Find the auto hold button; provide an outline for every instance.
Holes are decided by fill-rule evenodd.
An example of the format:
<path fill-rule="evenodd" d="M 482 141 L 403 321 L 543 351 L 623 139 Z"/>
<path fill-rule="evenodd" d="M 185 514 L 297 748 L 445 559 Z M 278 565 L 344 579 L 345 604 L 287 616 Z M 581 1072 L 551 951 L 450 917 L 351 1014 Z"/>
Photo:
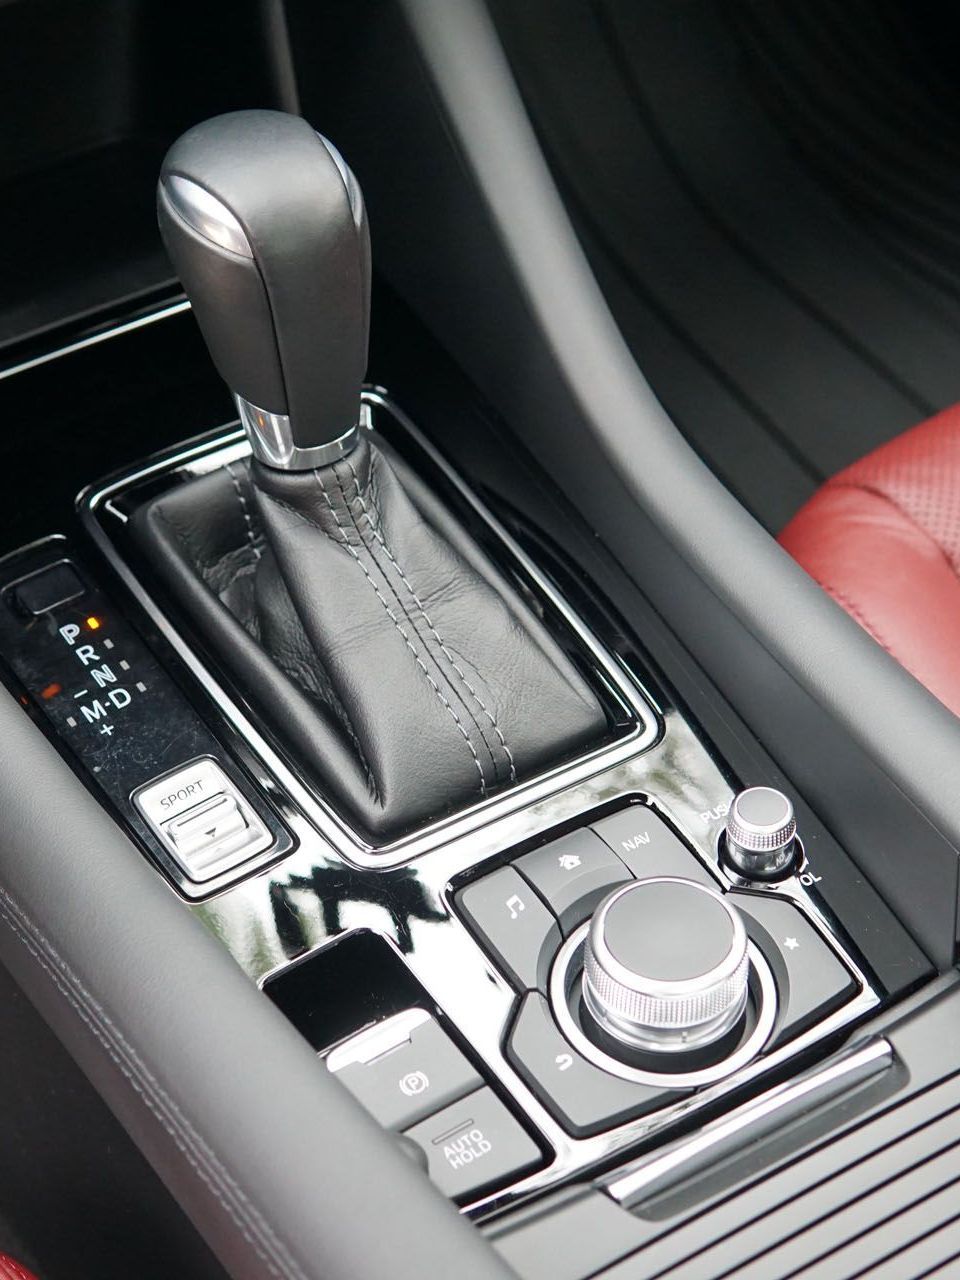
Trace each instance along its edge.
<path fill-rule="evenodd" d="M 328 1068 L 387 1129 L 403 1130 L 480 1087 L 482 1080 L 469 1062 L 426 1010 L 415 1008 L 396 1015 L 360 1032 L 331 1051 L 326 1060 Z"/>
<path fill-rule="evenodd" d="M 483 1088 L 405 1132 L 426 1153 L 430 1178 L 441 1191 L 452 1198 L 464 1200 L 483 1190 L 516 1179 L 543 1162 L 539 1148 L 489 1088 Z"/>

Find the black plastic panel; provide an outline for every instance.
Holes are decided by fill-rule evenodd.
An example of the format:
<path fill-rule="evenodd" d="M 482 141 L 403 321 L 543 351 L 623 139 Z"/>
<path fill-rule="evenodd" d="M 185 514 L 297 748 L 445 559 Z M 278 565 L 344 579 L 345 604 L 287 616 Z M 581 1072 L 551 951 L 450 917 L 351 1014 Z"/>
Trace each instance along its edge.
<path fill-rule="evenodd" d="M 909 1280 L 960 1255 L 957 1227 L 957 1155 L 960 1150 L 960 1080 L 954 1068 L 960 1053 L 957 987 L 898 1022 L 878 1027 L 892 1043 L 898 1061 L 884 1075 L 755 1142 L 746 1131 L 740 1150 L 628 1212 L 599 1190 L 557 1196 L 490 1227 L 487 1233 L 523 1280 L 572 1280 L 602 1274 L 613 1280 L 643 1280 L 655 1274 L 706 1280 L 733 1275 L 751 1279 L 808 1273 L 824 1280 L 865 1274 Z"/>
<path fill-rule="evenodd" d="M 5 123 L 0 165 L 0 236 L 6 246 L 0 314 L 0 347 L 68 320 L 80 319 L 176 280 L 157 233 L 154 190 L 161 157 L 180 131 L 209 115 L 242 107 L 281 105 L 283 90 L 275 73 L 275 37 L 257 0 L 210 0 L 201 6 L 158 0 L 20 0 L 0 6 L 0 113 Z"/>
<path fill-rule="evenodd" d="M 89 786 L 102 796 L 188 896 L 202 896 L 211 887 L 188 884 L 130 799 L 138 788 L 173 769 L 201 757 L 213 756 L 249 799 L 255 789 L 115 605 L 96 584 L 87 567 L 80 564 L 61 540 L 49 540 L 0 563 L 0 655 L 7 665 L 24 704 L 46 718 L 60 747 L 68 754 Z M 59 604 L 63 592 L 56 588 L 48 598 L 53 607 L 33 617 L 28 607 L 44 603 L 43 589 L 53 571 L 55 589 L 65 570 L 84 587 L 82 595 Z M 293 847 L 293 840 L 260 796 L 255 805 L 275 838 L 270 857 L 281 857 Z"/>

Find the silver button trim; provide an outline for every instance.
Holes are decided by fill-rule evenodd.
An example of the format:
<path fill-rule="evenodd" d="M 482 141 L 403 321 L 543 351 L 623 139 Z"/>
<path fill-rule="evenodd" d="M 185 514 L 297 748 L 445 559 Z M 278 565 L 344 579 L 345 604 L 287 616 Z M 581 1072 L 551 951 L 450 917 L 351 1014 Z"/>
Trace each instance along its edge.
<path fill-rule="evenodd" d="M 210 880 L 272 847 L 274 837 L 259 815 L 214 759 L 206 757 L 181 766 L 140 788 L 133 796 L 133 802 L 157 838 L 189 879 L 198 884 Z"/>

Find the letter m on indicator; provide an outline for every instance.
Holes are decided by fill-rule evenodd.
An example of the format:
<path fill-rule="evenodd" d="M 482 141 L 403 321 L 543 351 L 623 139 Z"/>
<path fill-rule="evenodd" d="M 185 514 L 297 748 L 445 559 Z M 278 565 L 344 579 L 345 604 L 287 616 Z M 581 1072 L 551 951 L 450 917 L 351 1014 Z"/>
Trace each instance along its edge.
<path fill-rule="evenodd" d="M 97 698 L 90 706 L 83 704 L 80 709 L 87 722 L 95 722 L 108 714 L 107 709 L 101 701 Z"/>

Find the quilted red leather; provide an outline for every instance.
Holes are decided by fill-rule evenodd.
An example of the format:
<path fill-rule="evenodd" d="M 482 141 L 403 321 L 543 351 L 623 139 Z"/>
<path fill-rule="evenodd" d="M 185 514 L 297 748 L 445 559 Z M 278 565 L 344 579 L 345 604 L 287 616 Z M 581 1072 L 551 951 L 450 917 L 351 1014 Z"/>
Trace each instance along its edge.
<path fill-rule="evenodd" d="M 36 1280 L 34 1275 L 14 1259 L 5 1254 L 0 1254 L 0 1280 Z"/>
<path fill-rule="evenodd" d="M 960 407 L 954 406 L 913 428 L 830 479 L 780 533 L 779 542 L 852 617 L 953 712 L 960 715 Z"/>

